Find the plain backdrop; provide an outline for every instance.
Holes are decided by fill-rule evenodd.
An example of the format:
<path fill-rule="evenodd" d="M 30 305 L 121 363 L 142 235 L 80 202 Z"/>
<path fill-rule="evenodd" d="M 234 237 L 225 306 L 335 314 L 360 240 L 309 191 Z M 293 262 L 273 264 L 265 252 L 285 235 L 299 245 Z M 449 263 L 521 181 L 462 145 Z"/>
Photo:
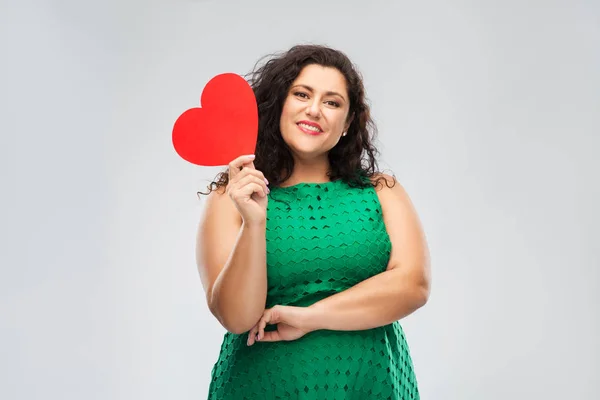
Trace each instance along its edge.
<path fill-rule="evenodd" d="M 196 195 L 221 168 L 200 168 L 181 159 L 172 148 L 171 131 L 175 119 L 185 110 L 199 105 L 200 92 L 209 79 L 222 72 L 248 73 L 260 57 L 300 43 L 326 44 L 346 52 L 361 70 L 379 131 L 380 167 L 395 174 L 411 196 L 426 230 L 432 257 L 433 284 L 429 304 L 401 322 L 406 331 L 423 399 L 466 400 L 535 399 L 600 399 L 600 294 L 599 219 L 600 81 L 600 3 L 593 1 L 366 1 L 325 2 L 148 0 L 66 1 L 2 0 L 0 8 L 1 255 L 0 259 L 0 399 L 205 399 L 212 369 L 225 331 L 207 309 L 194 255 L 196 231 L 204 202 Z"/>

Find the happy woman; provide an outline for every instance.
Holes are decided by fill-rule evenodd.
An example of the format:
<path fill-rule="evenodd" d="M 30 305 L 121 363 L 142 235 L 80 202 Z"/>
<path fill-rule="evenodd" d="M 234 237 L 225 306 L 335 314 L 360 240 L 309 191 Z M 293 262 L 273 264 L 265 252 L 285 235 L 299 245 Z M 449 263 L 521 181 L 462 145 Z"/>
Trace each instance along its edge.
<path fill-rule="evenodd" d="M 324 46 L 300 45 L 272 58 L 255 69 L 250 77 L 259 110 L 259 129 L 255 154 L 237 157 L 211 184 L 197 238 L 197 260 L 209 310 L 226 330 L 211 376 L 208 399 L 420 399 L 413 362 L 400 320 L 426 304 L 430 294 L 429 251 L 419 218 L 405 190 L 395 178 L 378 171 L 373 141 L 375 130 L 360 74 L 344 53 Z"/>

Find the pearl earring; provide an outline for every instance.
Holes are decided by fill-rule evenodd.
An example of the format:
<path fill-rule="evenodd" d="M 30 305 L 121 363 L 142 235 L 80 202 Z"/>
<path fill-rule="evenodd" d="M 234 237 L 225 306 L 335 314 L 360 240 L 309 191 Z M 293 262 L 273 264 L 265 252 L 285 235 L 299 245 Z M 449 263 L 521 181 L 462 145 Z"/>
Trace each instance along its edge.
<path fill-rule="evenodd" d="M 341 135 L 343 136 L 346 136 L 347 132 L 345 132 Z"/>

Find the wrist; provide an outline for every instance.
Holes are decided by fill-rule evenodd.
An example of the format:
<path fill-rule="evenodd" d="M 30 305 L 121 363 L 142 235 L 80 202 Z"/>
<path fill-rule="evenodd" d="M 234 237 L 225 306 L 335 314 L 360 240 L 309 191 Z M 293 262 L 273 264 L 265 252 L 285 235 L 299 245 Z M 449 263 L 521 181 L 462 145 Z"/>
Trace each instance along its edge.
<path fill-rule="evenodd" d="M 266 220 L 248 221 L 244 221 L 243 219 L 243 228 L 251 230 L 259 230 L 266 229 Z"/>
<path fill-rule="evenodd" d="M 307 332 L 311 332 L 319 330 L 324 329 L 321 323 L 322 317 L 322 312 L 319 306 L 316 306 L 316 303 L 304 308 L 302 320 L 303 325 L 303 329 L 307 331 Z"/>

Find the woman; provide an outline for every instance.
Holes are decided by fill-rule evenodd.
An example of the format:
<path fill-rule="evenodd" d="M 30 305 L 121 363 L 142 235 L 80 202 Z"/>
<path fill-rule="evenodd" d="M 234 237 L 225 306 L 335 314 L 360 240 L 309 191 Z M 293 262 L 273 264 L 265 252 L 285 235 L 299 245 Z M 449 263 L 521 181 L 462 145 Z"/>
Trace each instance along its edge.
<path fill-rule="evenodd" d="M 399 320 L 423 306 L 428 299 L 430 282 L 428 249 L 419 220 L 406 192 L 393 177 L 378 172 L 373 141 L 375 132 L 360 75 L 345 54 L 323 46 L 301 45 L 272 58 L 254 70 L 249 79 L 258 101 L 259 127 L 256 154 L 238 157 L 211 183 L 204 216 L 198 231 L 197 260 L 210 311 L 227 330 L 213 370 L 208 399 L 419 399 L 419 394 L 410 353 Z"/>

